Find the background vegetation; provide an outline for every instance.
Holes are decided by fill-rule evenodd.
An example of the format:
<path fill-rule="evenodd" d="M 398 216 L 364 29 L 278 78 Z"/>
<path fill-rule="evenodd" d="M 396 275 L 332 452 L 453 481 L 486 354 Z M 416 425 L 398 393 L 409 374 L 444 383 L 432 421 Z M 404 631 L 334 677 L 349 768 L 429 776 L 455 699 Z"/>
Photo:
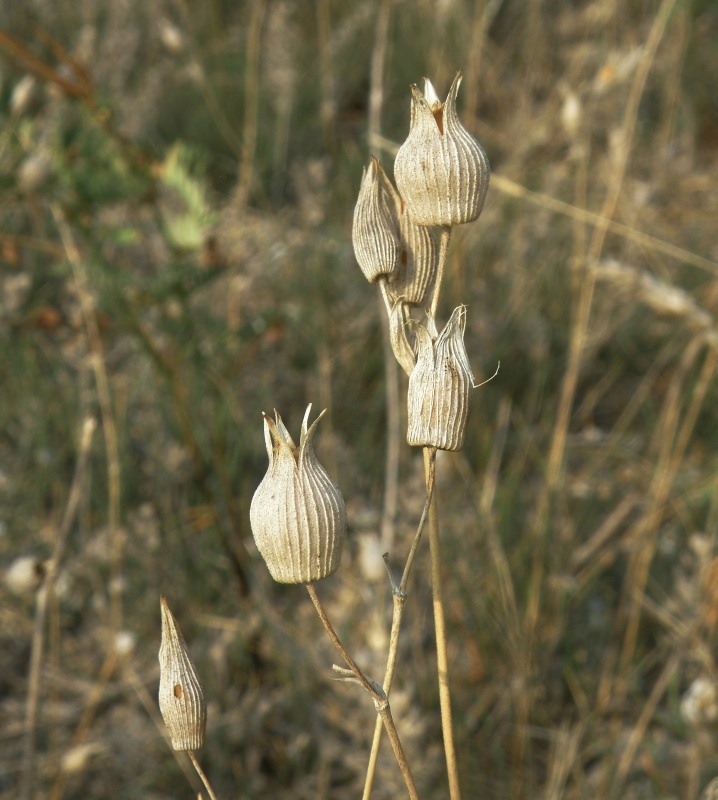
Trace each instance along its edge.
<path fill-rule="evenodd" d="M 716 636 L 718 617 L 718 393 L 716 389 L 718 282 L 718 10 L 710 0 L 542 0 L 449 0 L 188 2 L 184 0 L 27 0 L 0 6 L 0 796 L 29 798 L 27 700 L 38 703 L 32 727 L 37 798 L 185 798 L 193 793 L 166 742 L 156 708 L 159 593 L 166 594 L 195 656 L 210 706 L 203 763 L 221 797 L 328 798 L 360 796 L 374 713 L 359 689 L 329 681 L 333 654 L 300 588 L 274 586 L 250 539 L 247 505 L 266 467 L 260 412 L 277 407 L 294 434 L 308 402 L 330 409 L 316 449 L 348 499 L 350 541 L 341 570 L 319 588 L 339 629 L 366 672 L 381 677 L 391 605 L 381 543 L 400 565 L 423 504 L 421 455 L 402 445 L 397 513 L 378 539 L 385 491 L 386 387 L 380 308 L 354 261 L 350 238 L 352 210 L 370 147 L 367 137 L 372 59 L 384 53 L 381 136 L 371 143 L 388 169 L 408 129 L 409 84 L 428 74 L 441 95 L 461 68 L 460 116 L 490 154 L 493 182 L 479 223 L 454 232 L 442 317 L 460 302 L 468 304 L 467 346 L 477 376 L 500 375 L 476 393 L 466 449 L 439 462 L 453 691 L 463 789 L 466 798 L 644 798 L 693 800 L 718 771 Z M 424 798 L 445 796 L 435 682 L 427 554 L 423 551 L 412 580 L 393 709 Z M 85 417 L 99 420 L 72 523 L 63 527 Z M 376 799 L 403 796 L 400 774 L 386 751 L 377 779 Z M 387 50 L 376 30 L 389 12 Z M 32 673 L 32 640 L 45 645 Z M 53 575 L 43 616 L 40 587 Z"/>

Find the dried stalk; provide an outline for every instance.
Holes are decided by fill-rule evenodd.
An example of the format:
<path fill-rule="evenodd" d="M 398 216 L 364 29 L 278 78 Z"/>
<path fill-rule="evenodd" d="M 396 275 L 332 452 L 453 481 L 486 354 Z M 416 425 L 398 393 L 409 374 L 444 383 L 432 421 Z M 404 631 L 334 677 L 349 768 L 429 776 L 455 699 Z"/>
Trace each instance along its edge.
<path fill-rule="evenodd" d="M 429 467 L 429 477 L 427 481 L 427 492 L 424 508 L 407 559 L 399 586 L 394 586 L 392 580 L 393 614 L 386 670 L 382 688 L 388 698 L 392 685 L 398 652 L 398 644 L 407 594 L 406 589 L 415 554 L 423 533 L 433 495 L 435 471 L 435 459 L 436 451 L 432 451 Z M 362 800 L 368 800 L 371 795 L 381 739 L 382 727 L 382 720 L 379 715 L 376 720 Z"/>
<path fill-rule="evenodd" d="M 25 748 L 20 797 L 29 800 L 35 796 L 34 783 L 36 772 L 35 757 L 40 688 L 40 678 L 44 644 L 45 626 L 48 606 L 63 555 L 68 533 L 74 522 L 84 486 L 96 422 L 94 418 L 88 416 L 83 423 L 75 471 L 62 521 L 56 535 L 52 556 L 47 565 L 42 585 L 38 591 L 32 642 L 25 724 Z"/>
<path fill-rule="evenodd" d="M 419 795 L 398 734 L 391 712 L 389 701 L 384 691 L 368 679 L 354 661 L 342 643 L 335 631 L 321 603 L 313 583 L 307 583 L 306 588 L 322 623 L 329 637 L 339 652 L 356 679 L 372 698 L 389 737 L 392 748 L 406 785 L 411 800 L 418 800 Z"/>
<path fill-rule="evenodd" d="M 439 693 L 442 727 L 450 796 L 451 800 L 460 800 L 461 796 L 453 731 L 445 624 L 442 591 L 442 583 L 438 518 L 435 500 L 433 496 L 429 508 L 429 530 L 433 602 L 436 642 Z M 431 461 L 437 456 L 434 448 L 423 448 L 427 490 L 435 478 L 432 474 Z"/>

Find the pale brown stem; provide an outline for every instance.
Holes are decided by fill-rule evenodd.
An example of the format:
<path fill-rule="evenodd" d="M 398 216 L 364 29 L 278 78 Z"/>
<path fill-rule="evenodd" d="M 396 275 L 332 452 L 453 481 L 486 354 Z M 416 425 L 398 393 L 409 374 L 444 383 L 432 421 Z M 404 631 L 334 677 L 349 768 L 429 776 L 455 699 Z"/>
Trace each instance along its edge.
<path fill-rule="evenodd" d="M 406 588 L 414 557 L 422 535 L 428 515 L 433 492 L 435 469 L 435 449 L 430 462 L 430 473 L 427 485 L 427 493 L 423 512 L 408 555 L 401 581 L 398 587 L 392 585 L 393 601 L 393 615 L 387 664 L 383 685 L 384 692 L 388 697 L 392 685 L 398 651 L 398 643 L 406 597 Z M 383 726 L 381 717 L 377 715 L 362 800 L 368 800 L 371 796 Z"/>
<path fill-rule="evenodd" d="M 401 415 L 399 366 L 394 356 L 390 339 L 389 318 L 391 311 L 391 304 L 386 285 L 386 280 L 382 279 L 380 284 L 383 303 L 387 309 L 387 315 L 381 314 L 382 325 L 385 373 L 387 443 L 385 461 L 385 478 L 382 513 L 380 527 L 380 540 L 383 551 L 392 550 L 394 539 L 394 523 L 398 507 L 400 446 L 401 434 Z"/>
<path fill-rule="evenodd" d="M 429 313 L 431 317 L 436 318 L 441 288 L 445 271 L 448 249 L 450 241 L 452 229 L 450 225 L 441 226 L 439 256 L 436 277 L 434 283 L 431 302 L 429 308 Z"/>
<path fill-rule="evenodd" d="M 25 746 L 20 797 L 29 800 L 35 795 L 34 783 L 36 774 L 35 760 L 37 725 L 40 691 L 40 680 L 45 637 L 45 629 L 48 606 L 63 555 L 66 541 L 77 512 L 83 491 L 93 436 L 97 422 L 91 417 L 87 417 L 83 424 L 75 472 L 63 517 L 55 538 L 52 556 L 47 565 L 43 581 L 38 591 L 31 650 L 28 685 L 28 694 L 25 721 Z"/>
<path fill-rule="evenodd" d="M 114 643 L 114 634 L 121 628 L 123 613 L 122 597 L 120 588 L 122 575 L 124 542 L 120 526 L 121 474 L 118 437 L 114 416 L 110 383 L 105 363 L 104 348 L 98 324 L 94 298 L 90 289 L 87 271 L 63 211 L 59 206 L 52 205 L 51 210 L 57 226 L 66 256 L 72 269 L 76 292 L 79 300 L 89 347 L 92 354 L 91 362 L 97 390 L 106 449 L 108 492 L 108 524 L 111 540 L 110 621 L 112 635 L 110 639 Z"/>
<path fill-rule="evenodd" d="M 383 100 L 384 69 L 387 47 L 392 0 L 381 0 L 376 20 L 374 46 L 372 51 L 369 105 L 369 114 L 368 135 L 370 152 L 378 157 L 381 138 L 381 115 Z"/>
<path fill-rule="evenodd" d="M 460 788 L 453 732 L 446 634 L 443 601 L 438 517 L 435 498 L 432 498 L 429 509 L 429 531 L 432 585 L 437 658 L 438 681 L 442 729 L 450 795 L 451 800 L 461 800 Z M 424 456 L 425 474 L 428 489 L 429 484 L 431 459 L 435 457 L 436 449 L 424 447 Z"/>
<path fill-rule="evenodd" d="M 418 800 L 419 796 L 392 716 L 388 699 L 385 693 L 368 680 L 349 654 L 336 633 L 327 615 L 319 598 L 313 583 L 307 583 L 306 587 L 320 619 L 330 639 L 357 680 L 370 695 L 383 722 L 397 762 L 401 771 L 411 800 Z"/>
<path fill-rule="evenodd" d="M 247 203 L 252 187 L 258 128 L 258 115 L 260 40 L 261 30 L 266 4 L 260 0 L 255 0 L 251 7 L 247 32 L 244 121 L 242 141 L 242 155 L 236 193 L 241 206 Z"/>
<path fill-rule="evenodd" d="M 207 777 L 201 767 L 194 751 L 188 751 L 188 755 L 196 771 L 203 783 L 211 800 L 218 800 Z"/>

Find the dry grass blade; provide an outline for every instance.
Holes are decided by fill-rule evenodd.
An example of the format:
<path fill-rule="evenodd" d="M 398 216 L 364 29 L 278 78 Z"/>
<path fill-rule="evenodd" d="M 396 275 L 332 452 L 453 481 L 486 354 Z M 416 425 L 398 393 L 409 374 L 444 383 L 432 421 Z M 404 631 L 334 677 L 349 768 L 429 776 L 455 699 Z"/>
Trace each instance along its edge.
<path fill-rule="evenodd" d="M 37 771 L 35 762 L 40 692 L 40 683 L 48 606 L 63 555 L 67 538 L 76 517 L 81 497 L 84 490 L 96 421 L 89 416 L 83 421 L 74 475 L 62 520 L 56 533 L 52 557 L 45 567 L 45 574 L 37 595 L 28 684 L 28 691 L 25 721 L 25 749 L 20 796 L 29 800 L 35 796 L 34 783 Z"/>

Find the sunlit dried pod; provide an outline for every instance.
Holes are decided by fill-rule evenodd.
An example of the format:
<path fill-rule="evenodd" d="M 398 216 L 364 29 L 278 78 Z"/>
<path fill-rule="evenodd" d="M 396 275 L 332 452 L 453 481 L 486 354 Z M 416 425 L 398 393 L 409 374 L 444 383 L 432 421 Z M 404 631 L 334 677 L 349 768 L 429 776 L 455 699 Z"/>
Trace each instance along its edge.
<path fill-rule="evenodd" d="M 356 259 L 368 281 L 373 284 L 381 278 L 390 276 L 396 269 L 399 252 L 399 226 L 392 207 L 393 201 L 390 195 L 389 181 L 377 159 L 372 157 L 368 168 L 364 170 L 358 199 L 354 211 L 352 233 L 352 240 Z"/>
<path fill-rule="evenodd" d="M 389 278 L 388 287 L 393 297 L 413 306 L 423 306 L 429 289 L 433 284 L 438 266 L 438 248 L 433 232 L 429 227 L 417 224 L 410 215 L 399 194 L 387 178 L 388 191 L 393 203 L 394 219 L 398 221 L 399 247 L 396 269 Z"/>
<path fill-rule="evenodd" d="M 162 634 L 159 653 L 160 671 L 159 702 L 161 713 L 170 736 L 172 746 L 174 750 L 193 751 L 201 748 L 204 742 L 206 726 L 206 706 L 203 689 L 194 666 L 190 658 L 188 649 L 177 623 L 168 606 L 165 598 L 161 596 L 161 612 Z"/>
<path fill-rule="evenodd" d="M 407 442 L 413 446 L 424 446 L 453 451 L 462 449 L 470 407 L 470 394 L 474 381 L 464 343 L 465 319 L 465 306 L 458 306 L 441 332 L 437 337 L 433 319 L 429 318 L 427 326 L 414 322 L 414 332 L 416 339 L 416 364 L 409 378 L 408 397 L 408 423 Z"/>
<path fill-rule="evenodd" d="M 411 88 L 412 94 L 410 131 L 408 137 L 397 153 L 394 169 L 397 188 L 413 220 L 420 225 L 450 226 L 475 220 L 481 212 L 489 184 L 490 169 L 488 159 L 482 147 L 459 121 L 456 109 L 456 99 L 462 73 L 457 73 L 444 103 L 440 101 L 430 81 L 426 78 L 424 94 L 414 84 Z"/>
<path fill-rule="evenodd" d="M 339 565 L 346 532 L 346 517 L 345 504 L 340 490 L 316 458 L 312 443 L 317 424 L 325 411 L 308 427 L 311 403 L 306 411 L 302 425 L 300 444 L 297 448 L 278 414 L 275 410 L 276 421 L 264 414 L 265 441 L 269 458 L 269 468 L 253 497 L 250 509 L 250 523 L 255 542 L 274 579 L 282 583 L 307 583 L 321 579 L 333 573 Z"/>

